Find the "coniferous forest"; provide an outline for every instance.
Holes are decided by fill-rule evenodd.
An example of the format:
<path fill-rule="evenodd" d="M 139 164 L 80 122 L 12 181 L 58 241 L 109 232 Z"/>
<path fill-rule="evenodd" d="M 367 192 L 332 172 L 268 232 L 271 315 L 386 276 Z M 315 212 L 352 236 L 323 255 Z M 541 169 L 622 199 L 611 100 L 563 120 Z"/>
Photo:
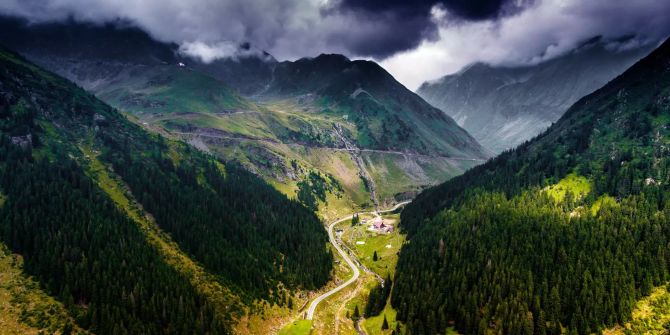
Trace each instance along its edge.
<path fill-rule="evenodd" d="M 370 317 L 379 315 L 383 310 L 386 305 L 391 292 L 391 289 L 393 284 L 388 275 L 385 279 L 383 284 L 378 284 L 370 290 L 364 311 L 364 317 Z"/>
<path fill-rule="evenodd" d="M 132 135 L 127 137 L 103 130 L 99 136 L 106 147 L 102 156 L 127 183 L 143 207 L 155 217 L 157 224 L 172 235 L 181 246 L 209 269 L 222 277 L 231 284 L 238 286 L 251 298 L 267 298 L 267 294 L 281 281 L 290 288 L 315 289 L 328 280 L 332 257 L 326 250 L 327 239 L 315 214 L 297 202 L 288 200 L 263 181 L 232 162 L 222 168 L 214 161 L 197 154 L 187 146 L 182 147 L 191 160 L 180 161 L 176 166 L 169 154 L 169 147 L 160 141 L 136 141 Z"/>
<path fill-rule="evenodd" d="M 507 334 L 560 334 L 562 330 L 574 334 L 597 333 L 607 326 L 628 321 L 637 300 L 670 279 L 670 150 L 670 47 L 667 40 L 661 47 L 603 88 L 579 101 L 548 131 L 531 141 L 422 194 L 402 212 L 402 227 L 409 235 L 410 242 L 403 248 L 396 273 L 391 303 L 398 311 L 398 318 L 407 322 L 407 334 L 442 334 L 452 322 L 464 334 L 485 334 L 491 330 Z"/>
<path fill-rule="evenodd" d="M 325 248 L 327 237 L 317 217 L 297 202 L 287 199 L 264 182 L 234 164 L 224 164 L 183 144 L 148 134 L 114 110 L 62 78 L 40 69 L 8 50 L 0 49 L 0 193 L 3 201 L 0 210 L 0 238 L 14 252 L 23 256 L 27 273 L 34 276 L 47 291 L 63 303 L 80 326 L 99 334 L 228 333 L 228 315 L 215 314 L 206 301 L 183 275 L 171 267 L 147 241 L 144 233 L 91 178 L 83 161 L 91 158 L 79 148 L 90 145 L 110 172 L 121 177 L 146 213 L 154 218 L 159 228 L 169 233 L 182 249 L 246 302 L 266 298 L 283 305 L 285 300 L 273 295 L 281 281 L 287 289 L 320 287 L 328 278 L 333 255 Z"/>

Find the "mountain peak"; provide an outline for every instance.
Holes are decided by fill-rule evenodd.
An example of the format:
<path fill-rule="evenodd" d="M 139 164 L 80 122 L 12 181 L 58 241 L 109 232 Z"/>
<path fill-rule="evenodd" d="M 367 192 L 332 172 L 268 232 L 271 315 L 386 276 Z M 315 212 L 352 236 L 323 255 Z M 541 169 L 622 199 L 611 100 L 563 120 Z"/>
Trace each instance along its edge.
<path fill-rule="evenodd" d="M 339 63 L 347 63 L 351 61 L 349 58 L 341 54 L 327 54 L 323 53 L 312 59 L 317 62 Z"/>

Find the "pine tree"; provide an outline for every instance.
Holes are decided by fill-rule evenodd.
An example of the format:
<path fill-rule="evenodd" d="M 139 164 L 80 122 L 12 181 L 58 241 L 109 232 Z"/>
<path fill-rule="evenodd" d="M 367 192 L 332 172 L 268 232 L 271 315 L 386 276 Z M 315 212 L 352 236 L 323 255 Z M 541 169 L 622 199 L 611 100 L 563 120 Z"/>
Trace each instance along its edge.
<path fill-rule="evenodd" d="M 375 250 L 373 254 L 372 260 L 375 261 L 379 260 L 378 259 L 378 256 L 376 250 Z"/>
<path fill-rule="evenodd" d="M 383 322 L 381 328 L 381 330 L 385 330 L 389 329 L 389 327 L 387 319 L 385 313 L 384 316 Z"/>
<path fill-rule="evenodd" d="M 356 305 L 354 309 L 353 315 L 352 316 L 352 320 L 357 321 L 359 318 L 360 320 L 360 313 L 358 307 L 358 305 Z"/>

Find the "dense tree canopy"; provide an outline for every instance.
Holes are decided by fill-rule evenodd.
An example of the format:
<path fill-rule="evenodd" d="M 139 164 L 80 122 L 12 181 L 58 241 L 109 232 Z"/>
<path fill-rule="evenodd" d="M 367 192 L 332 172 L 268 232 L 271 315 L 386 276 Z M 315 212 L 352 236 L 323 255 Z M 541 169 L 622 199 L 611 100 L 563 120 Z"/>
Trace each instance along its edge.
<path fill-rule="evenodd" d="M 209 269 L 254 298 L 264 298 L 280 281 L 291 288 L 301 287 L 311 289 L 318 287 L 328 280 L 332 257 L 326 248 L 326 237 L 317 217 L 299 203 L 289 200 L 260 179 L 232 163 L 222 166 L 183 145 L 181 157 L 174 159 L 170 156 L 170 146 L 159 141 L 137 141 L 135 133 L 125 138 L 115 133 L 101 132 L 100 139 L 107 145 L 102 158 L 113 166 L 115 170 L 128 184 L 136 197 L 146 210 L 154 216 L 159 226 L 170 233 L 181 246 Z"/>

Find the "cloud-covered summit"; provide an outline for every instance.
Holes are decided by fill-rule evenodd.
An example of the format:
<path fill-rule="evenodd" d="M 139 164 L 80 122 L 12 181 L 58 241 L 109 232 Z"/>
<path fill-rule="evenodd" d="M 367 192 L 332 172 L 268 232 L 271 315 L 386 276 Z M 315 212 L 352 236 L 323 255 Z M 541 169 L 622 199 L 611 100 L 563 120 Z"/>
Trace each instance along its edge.
<path fill-rule="evenodd" d="M 464 21 L 452 18 L 448 12 L 439 10 L 433 11 L 439 23 L 438 33 L 439 37 L 433 40 L 425 40 L 416 48 L 398 53 L 382 61 L 382 65 L 408 87 L 415 90 L 422 82 L 455 72 L 469 64 L 480 62 L 496 65 L 522 65 L 539 63 L 565 54 L 579 47 L 585 42 L 597 37 L 614 49 L 620 48 L 624 49 L 659 43 L 670 35 L 670 0 L 542 0 L 531 4 L 513 15 L 478 21 Z"/>
<path fill-rule="evenodd" d="M 513 64 L 539 62 L 567 52 L 594 35 L 613 40 L 622 36 L 635 36 L 634 43 L 652 43 L 670 34 L 670 0 L 408 0 L 62 0 L 1 0 L 0 14 L 22 17 L 32 22 L 59 21 L 69 19 L 84 22 L 130 22 L 160 40 L 180 44 L 182 50 L 207 61 L 222 57 L 242 55 L 247 51 L 235 47 L 249 42 L 256 50 L 265 50 L 281 60 L 328 53 L 341 53 L 353 58 L 372 58 L 377 60 L 402 82 L 413 89 L 426 79 L 432 79 L 454 71 L 472 62 L 485 62 L 495 64 Z"/>

